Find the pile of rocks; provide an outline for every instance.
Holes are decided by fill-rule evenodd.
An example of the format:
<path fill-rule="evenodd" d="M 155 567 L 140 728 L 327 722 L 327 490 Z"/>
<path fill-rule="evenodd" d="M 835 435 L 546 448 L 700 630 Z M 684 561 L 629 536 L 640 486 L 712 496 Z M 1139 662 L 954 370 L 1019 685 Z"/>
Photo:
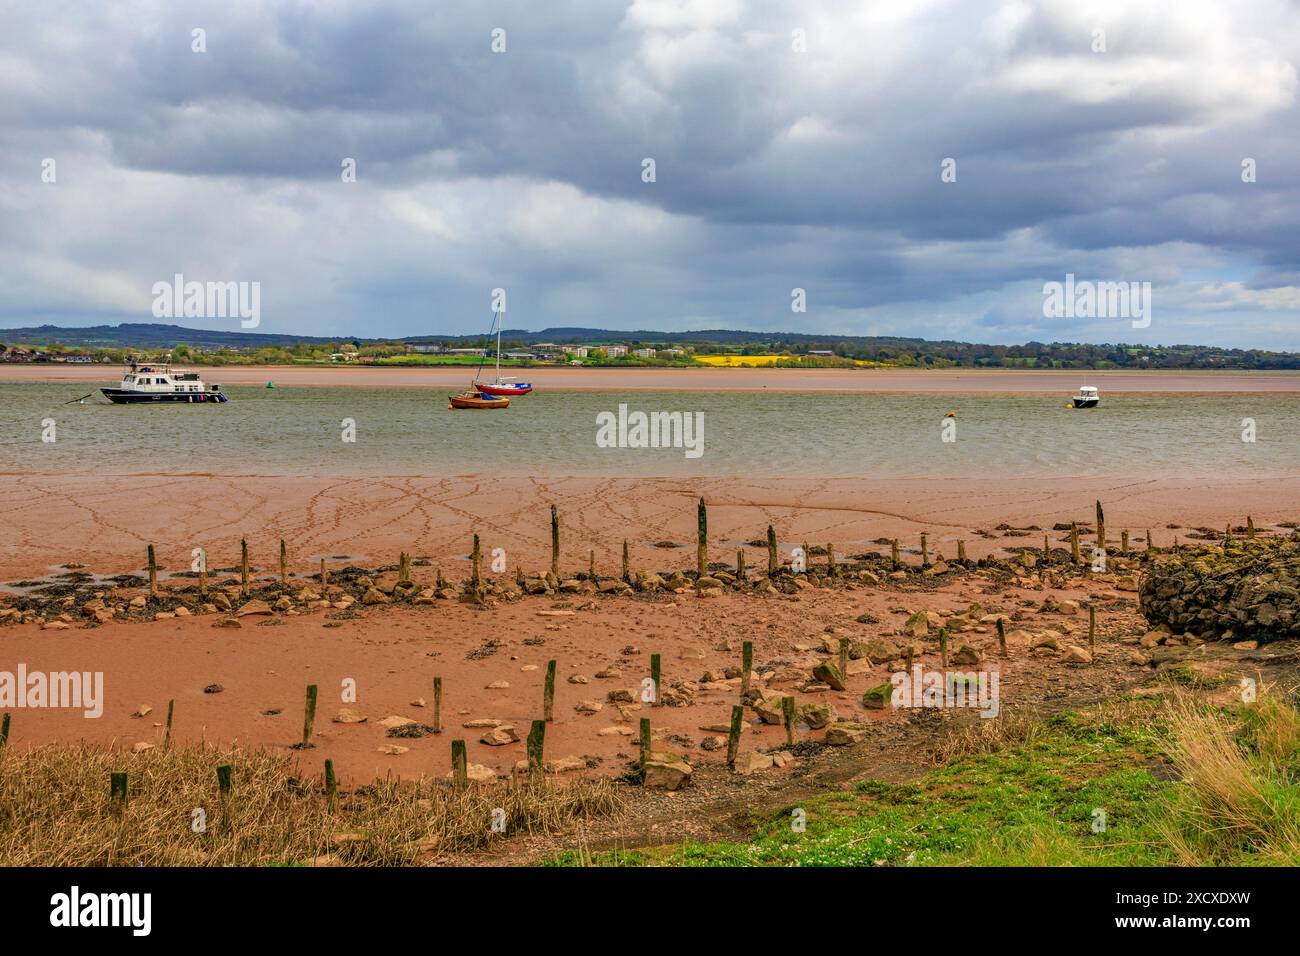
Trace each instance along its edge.
<path fill-rule="evenodd" d="M 1231 541 L 1228 545 L 1184 547 L 1160 556 L 1150 569 L 1140 591 L 1141 610 L 1152 625 L 1166 624 L 1174 633 L 1190 633 L 1204 640 L 1273 640 L 1300 636 L 1300 537 L 1260 538 Z"/>

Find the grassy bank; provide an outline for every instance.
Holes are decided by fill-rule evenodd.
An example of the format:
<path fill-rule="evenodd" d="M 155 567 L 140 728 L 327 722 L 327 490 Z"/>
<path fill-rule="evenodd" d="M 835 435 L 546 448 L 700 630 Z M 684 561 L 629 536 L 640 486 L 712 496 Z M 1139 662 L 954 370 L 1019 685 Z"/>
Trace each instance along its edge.
<path fill-rule="evenodd" d="M 1295 707 L 1272 695 L 1255 704 L 1227 710 L 1210 707 L 1180 691 L 1168 697 L 1125 700 L 1040 721 L 1008 715 L 950 736 L 939 743 L 934 756 L 945 763 L 914 783 L 902 785 L 868 781 L 788 807 L 756 824 L 756 834 L 750 842 L 690 843 L 591 855 L 569 853 L 550 861 L 556 865 L 752 866 L 1061 865 L 1296 865 L 1300 863 L 1300 725 Z"/>

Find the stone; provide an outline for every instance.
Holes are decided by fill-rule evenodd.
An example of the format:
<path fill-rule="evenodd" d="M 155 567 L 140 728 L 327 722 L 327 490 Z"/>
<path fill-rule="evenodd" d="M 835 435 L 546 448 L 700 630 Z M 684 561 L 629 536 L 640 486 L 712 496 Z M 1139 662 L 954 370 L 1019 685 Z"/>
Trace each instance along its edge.
<path fill-rule="evenodd" d="M 869 709 L 884 709 L 888 707 L 892 699 L 892 692 L 893 688 L 891 683 L 887 682 L 871 688 L 864 692 L 862 699 L 863 706 Z"/>
<path fill-rule="evenodd" d="M 378 724 L 388 730 L 412 726 L 416 724 L 416 721 L 401 716 L 393 715 L 378 721 Z"/>
<path fill-rule="evenodd" d="M 832 746 L 845 746 L 860 742 L 865 739 L 865 730 L 858 725 L 845 723 L 838 723 L 828 728 L 825 737 L 825 743 Z"/>
<path fill-rule="evenodd" d="M 843 691 L 845 687 L 844 678 L 839 669 L 838 665 L 835 661 L 828 659 L 820 662 L 814 666 L 812 673 L 815 679 L 828 685 L 836 691 Z"/>
<path fill-rule="evenodd" d="M 391 599 L 381 591 L 372 586 L 367 589 L 362 598 L 362 603 L 366 605 L 378 605 L 390 603 Z"/>
<path fill-rule="evenodd" d="M 921 638 L 928 635 L 931 625 L 930 619 L 925 611 L 919 611 L 910 616 L 903 626 L 904 632 L 910 636 L 916 638 Z"/>
<path fill-rule="evenodd" d="M 579 702 L 574 708 L 578 713 L 587 714 L 594 714 L 600 712 L 603 708 L 603 704 L 597 700 L 587 699 Z"/>
<path fill-rule="evenodd" d="M 803 705 L 800 710 L 800 715 L 810 728 L 815 730 L 824 728 L 838 719 L 834 707 L 828 704 L 820 704 L 808 703 Z"/>
<path fill-rule="evenodd" d="M 962 644 L 953 654 L 950 659 L 951 662 L 958 665 L 978 665 L 981 660 L 979 653 L 970 645 L 966 644 Z"/>
<path fill-rule="evenodd" d="M 738 775 L 746 776 L 770 768 L 774 765 L 772 756 L 751 751 L 746 751 L 737 754 L 733 770 Z"/>
<path fill-rule="evenodd" d="M 253 599 L 248 601 L 244 604 L 235 612 L 237 617 L 241 617 L 253 615 L 268 615 L 273 614 L 273 608 L 266 602 L 259 599 Z"/>
<path fill-rule="evenodd" d="M 652 751 L 643 766 L 642 785 L 649 788 L 675 791 L 688 782 L 693 772 L 691 766 L 680 755 Z"/>
<path fill-rule="evenodd" d="M 1087 649 L 1074 645 L 1067 645 L 1065 649 L 1064 660 L 1070 663 L 1079 663 L 1084 664 L 1091 663 L 1093 659 L 1092 655 Z"/>
<path fill-rule="evenodd" d="M 752 707 L 763 723 L 775 725 L 783 724 L 784 718 L 782 700 L 789 695 L 779 694 L 774 694 L 761 697 L 754 701 Z"/>
<path fill-rule="evenodd" d="M 341 708 L 332 719 L 333 722 L 346 724 L 363 723 L 368 720 L 368 716 L 353 708 Z"/>
<path fill-rule="evenodd" d="M 409 751 L 409 747 L 393 744 L 387 744 L 378 748 L 379 752 L 388 755 L 400 755 Z"/>
<path fill-rule="evenodd" d="M 518 742 L 519 738 L 511 725 L 504 724 L 490 730 L 487 734 L 480 738 L 480 742 L 490 746 L 502 746 Z"/>

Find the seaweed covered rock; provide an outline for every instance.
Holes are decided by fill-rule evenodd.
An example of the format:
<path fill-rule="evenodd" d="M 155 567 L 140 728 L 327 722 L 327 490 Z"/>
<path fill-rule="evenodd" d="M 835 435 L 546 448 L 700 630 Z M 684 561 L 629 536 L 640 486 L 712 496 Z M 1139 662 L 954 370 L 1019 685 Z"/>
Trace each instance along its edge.
<path fill-rule="evenodd" d="M 1184 547 L 1156 558 L 1140 590 L 1141 610 L 1152 625 L 1165 624 L 1176 633 L 1190 632 L 1206 640 L 1230 638 L 1265 641 L 1300 636 L 1300 538 L 1293 536 L 1286 538 L 1262 538 L 1234 541 L 1226 546 Z"/>

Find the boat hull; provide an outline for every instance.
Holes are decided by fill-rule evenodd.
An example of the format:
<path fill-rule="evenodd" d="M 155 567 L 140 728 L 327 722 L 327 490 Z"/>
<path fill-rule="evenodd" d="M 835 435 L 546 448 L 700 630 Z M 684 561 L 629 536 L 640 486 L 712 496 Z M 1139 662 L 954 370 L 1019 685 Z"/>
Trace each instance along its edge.
<path fill-rule="evenodd" d="M 1096 408 L 1099 404 L 1099 399 L 1094 398 L 1086 399 L 1075 398 L 1072 400 L 1075 408 Z"/>
<path fill-rule="evenodd" d="M 506 408 L 510 404 L 507 398 L 478 395 L 478 396 L 455 395 L 449 397 L 449 407 L 456 409 L 489 409 Z"/>
<path fill-rule="evenodd" d="M 493 396 L 504 397 L 513 397 L 527 394 L 533 390 L 531 383 L 504 384 L 481 383 L 475 382 L 474 387 L 482 393 Z"/>
<path fill-rule="evenodd" d="M 116 404 L 150 404 L 169 403 L 192 404 L 220 404 L 229 400 L 225 394 L 220 392 L 162 392 L 154 393 L 133 391 L 105 387 L 100 389 L 101 393 L 112 402 Z"/>

